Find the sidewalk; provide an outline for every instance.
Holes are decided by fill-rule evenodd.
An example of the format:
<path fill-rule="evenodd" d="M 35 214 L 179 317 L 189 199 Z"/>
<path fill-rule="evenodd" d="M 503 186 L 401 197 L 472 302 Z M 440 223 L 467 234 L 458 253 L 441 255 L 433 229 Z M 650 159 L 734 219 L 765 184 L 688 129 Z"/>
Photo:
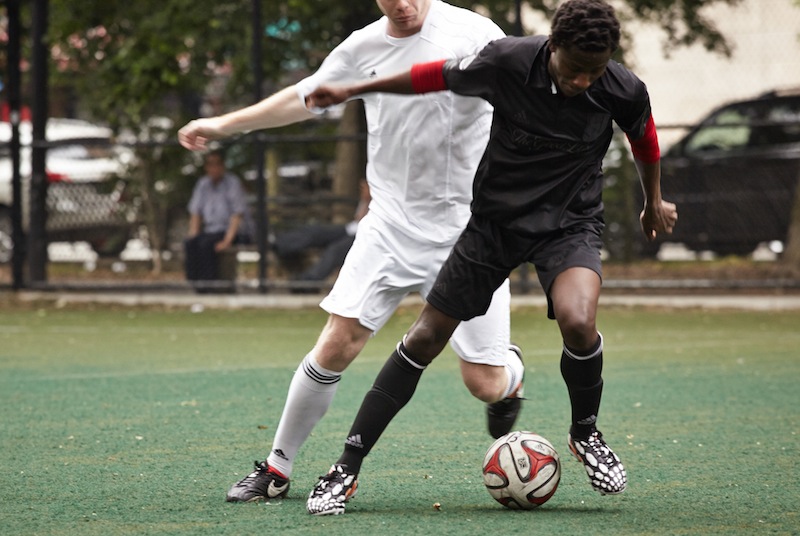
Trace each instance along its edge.
<path fill-rule="evenodd" d="M 201 308 L 241 309 L 246 308 L 274 308 L 293 309 L 317 307 L 324 295 L 253 294 L 199 295 L 191 293 L 168 292 L 67 292 L 22 291 L 8 294 L 21 303 L 50 302 L 57 306 L 64 306 L 76 304 L 109 304 L 129 306 L 162 306 L 194 309 Z M 744 294 L 706 295 L 694 293 L 686 293 L 665 295 L 659 294 L 648 295 L 607 293 L 601 294 L 600 306 L 609 306 L 719 309 L 777 311 L 800 310 L 800 295 L 794 294 L 782 295 L 774 294 Z M 512 307 L 546 307 L 546 300 L 543 294 L 512 295 Z M 423 302 L 418 295 L 407 297 L 402 306 L 418 306 Z"/>

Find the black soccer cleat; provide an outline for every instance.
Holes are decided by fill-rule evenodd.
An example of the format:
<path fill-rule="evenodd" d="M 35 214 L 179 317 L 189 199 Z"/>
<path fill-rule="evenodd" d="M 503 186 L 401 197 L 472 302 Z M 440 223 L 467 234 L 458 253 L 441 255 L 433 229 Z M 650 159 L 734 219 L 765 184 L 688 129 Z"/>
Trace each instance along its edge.
<path fill-rule="evenodd" d="M 326 475 L 320 477 L 319 481 L 311 492 L 307 501 L 307 512 L 313 515 L 338 515 L 345 513 L 345 503 L 355 496 L 358 488 L 357 474 L 347 472 L 347 465 L 335 464 Z"/>
<path fill-rule="evenodd" d="M 281 498 L 285 497 L 288 492 L 290 485 L 290 480 L 279 475 L 270 468 L 266 461 L 262 462 L 254 461 L 255 470 L 247 476 L 232 486 L 227 494 L 226 500 L 229 502 L 251 502 L 263 500 L 267 501 L 271 499 Z"/>
<path fill-rule="evenodd" d="M 516 391 L 511 396 L 504 399 L 487 405 L 487 419 L 488 429 L 491 436 L 496 439 L 505 435 L 511 431 L 516 421 L 521 410 L 521 402 L 524 398 L 523 387 L 524 389 L 524 362 L 523 365 L 523 376 Z M 511 344 L 509 348 L 522 360 L 522 355 L 521 350 L 518 346 Z"/>
<path fill-rule="evenodd" d="M 605 442 L 600 431 L 594 430 L 587 439 L 577 439 L 568 434 L 568 446 L 573 455 L 583 464 L 593 489 L 604 495 L 618 494 L 625 491 L 627 484 L 627 475 L 621 460 Z"/>

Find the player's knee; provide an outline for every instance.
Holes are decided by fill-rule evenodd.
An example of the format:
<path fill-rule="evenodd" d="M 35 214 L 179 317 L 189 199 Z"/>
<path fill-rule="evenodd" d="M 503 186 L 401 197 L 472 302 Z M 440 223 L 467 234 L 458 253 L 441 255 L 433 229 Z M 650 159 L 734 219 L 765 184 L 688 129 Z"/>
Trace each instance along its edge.
<path fill-rule="evenodd" d="M 319 344 L 313 349 L 315 359 L 318 364 L 325 369 L 337 372 L 343 372 L 355 359 L 359 352 L 358 348 L 347 345 L 341 345 L 331 344 L 330 341 L 326 344 Z"/>
<path fill-rule="evenodd" d="M 487 403 L 493 403 L 502 399 L 503 389 L 505 386 L 498 383 L 483 381 L 471 381 L 465 380 L 465 384 L 471 395 L 481 401 Z"/>
<path fill-rule="evenodd" d="M 429 364 L 441 352 L 449 339 L 449 335 L 443 336 L 440 332 L 429 325 L 416 323 L 404 338 L 404 345 L 407 351 L 421 364 Z"/>
<path fill-rule="evenodd" d="M 578 350 L 592 347 L 596 342 L 598 337 L 594 315 L 591 315 L 585 312 L 573 312 L 558 319 L 559 326 L 565 343 L 571 348 Z"/>
<path fill-rule="evenodd" d="M 509 379 L 505 366 L 497 366 L 467 362 L 462 360 L 461 365 L 462 377 L 465 385 L 472 396 L 486 403 L 495 403 L 503 398 L 507 388 Z"/>
<path fill-rule="evenodd" d="M 344 371 L 357 356 L 363 348 L 367 341 L 371 332 L 365 329 L 351 329 L 341 324 L 329 324 L 323 331 L 314 349 L 316 361 L 323 367 L 329 370 L 340 372 Z"/>
<path fill-rule="evenodd" d="M 317 363 L 322 367 L 328 370 L 336 372 L 342 372 L 353 362 L 359 353 L 356 351 L 347 351 L 343 348 L 336 350 L 332 350 L 331 347 L 324 347 L 321 349 L 318 348 L 314 356 Z"/>
<path fill-rule="evenodd" d="M 428 304 L 427 304 L 404 338 L 404 345 L 407 351 L 421 364 L 428 364 L 443 350 L 460 321 L 449 316 Z"/>

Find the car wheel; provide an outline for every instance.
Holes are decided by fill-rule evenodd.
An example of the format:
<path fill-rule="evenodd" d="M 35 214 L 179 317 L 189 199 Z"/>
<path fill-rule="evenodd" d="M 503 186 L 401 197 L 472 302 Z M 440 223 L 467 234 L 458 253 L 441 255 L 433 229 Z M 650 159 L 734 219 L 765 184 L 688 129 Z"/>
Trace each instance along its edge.
<path fill-rule="evenodd" d="M 722 257 L 729 256 L 749 256 L 757 248 L 758 244 L 752 244 L 744 243 L 742 244 L 729 244 L 713 247 L 712 249 L 717 255 Z"/>
<path fill-rule="evenodd" d="M 0 208 L 0 264 L 4 264 L 10 262 L 13 255 L 13 250 L 14 246 L 13 241 L 13 233 L 10 212 L 4 208 Z"/>
<path fill-rule="evenodd" d="M 118 257 L 126 248 L 130 233 L 126 230 L 111 233 L 104 237 L 91 240 L 89 243 L 98 256 L 106 258 L 113 257 Z"/>

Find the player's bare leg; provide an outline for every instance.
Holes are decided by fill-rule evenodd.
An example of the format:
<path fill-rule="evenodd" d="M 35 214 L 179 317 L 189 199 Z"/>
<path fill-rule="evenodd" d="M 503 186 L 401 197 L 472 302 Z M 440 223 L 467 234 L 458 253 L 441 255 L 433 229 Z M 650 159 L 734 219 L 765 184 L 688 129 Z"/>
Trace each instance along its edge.
<path fill-rule="evenodd" d="M 505 366 L 497 366 L 468 362 L 462 359 L 460 362 L 462 375 L 465 384 L 473 396 L 487 403 L 486 409 L 488 430 L 491 436 L 496 439 L 511 431 L 521 410 L 521 402 L 524 398 L 523 386 L 524 378 L 524 367 L 521 350 L 515 344 L 509 344 L 507 362 Z"/>
<path fill-rule="evenodd" d="M 572 409 L 572 422 L 568 438 L 568 447 L 575 457 L 583 463 L 593 489 L 603 494 L 616 494 L 624 491 L 627 484 L 626 472 L 620 459 L 606 443 L 596 425 L 602 392 L 603 340 L 596 327 L 596 314 L 601 285 L 600 276 L 591 269 L 576 267 L 565 271 L 558 276 L 553 284 L 550 292 L 555 314 L 564 342 L 561 363 L 561 371 L 569 392 Z"/>
<path fill-rule="evenodd" d="M 289 479 L 297 452 L 329 408 L 335 394 L 341 374 L 361 351 L 371 335 L 371 331 L 361 325 L 357 319 L 347 318 L 331 314 L 314 348 L 305 357 L 295 373 L 290 384 L 284 409 L 274 437 L 271 452 L 265 461 L 256 463 L 255 470 L 232 486 L 227 495 L 227 500 L 233 502 L 246 502 L 284 497 L 289 490 Z"/>

